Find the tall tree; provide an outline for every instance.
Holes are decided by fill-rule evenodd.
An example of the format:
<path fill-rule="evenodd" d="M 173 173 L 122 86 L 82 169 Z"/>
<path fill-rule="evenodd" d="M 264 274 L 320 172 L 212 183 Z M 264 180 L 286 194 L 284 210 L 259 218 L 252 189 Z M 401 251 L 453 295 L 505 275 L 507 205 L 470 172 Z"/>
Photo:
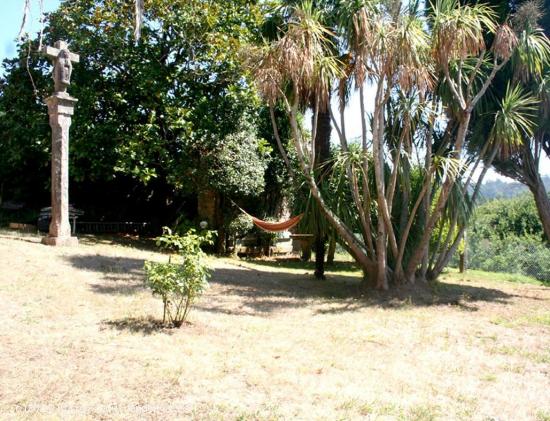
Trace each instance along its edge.
<path fill-rule="evenodd" d="M 501 90 L 495 90 L 493 100 L 488 101 L 476 116 L 470 145 L 474 153 L 484 147 L 490 127 L 484 119 L 484 113 L 488 109 L 494 108 L 502 98 L 502 94 L 507 83 L 519 87 L 538 99 L 539 103 L 536 120 L 536 129 L 532 134 L 523 136 L 514 145 L 504 144 L 494 158 L 493 165 L 496 171 L 503 175 L 514 179 L 527 186 L 532 193 L 546 234 L 547 241 L 550 241 L 550 200 L 540 174 L 541 157 L 545 156 L 550 158 L 550 134 L 548 120 L 550 116 L 550 61 L 548 40 L 543 34 L 543 28 L 539 26 L 544 16 L 541 2 L 534 0 L 528 0 L 523 2 L 507 2 L 493 1 L 499 8 L 501 15 L 508 18 L 518 39 L 515 55 L 509 64 L 497 78 L 497 86 L 501 86 Z"/>
<path fill-rule="evenodd" d="M 460 235 L 457 225 L 462 223 L 458 204 L 465 196 L 473 171 L 463 161 L 473 110 L 486 95 L 496 76 L 511 58 L 518 44 L 516 35 L 506 23 L 499 23 L 493 10 L 485 5 L 464 5 L 452 0 L 438 0 L 425 20 L 415 3 L 403 8 L 400 2 L 344 1 L 340 3 L 341 21 L 338 47 L 346 49 L 335 56 L 332 32 L 317 19 L 308 2 L 296 8 L 283 36 L 260 55 L 256 71 L 257 82 L 264 96 L 270 101 L 281 100 L 289 114 L 298 158 L 312 194 L 327 218 L 376 287 L 386 290 L 391 282 L 414 282 L 417 276 L 423 277 L 421 266 L 431 266 L 426 272 L 435 277 L 441 269 L 438 263 Z M 332 121 L 341 143 L 341 174 L 346 180 L 354 205 L 349 219 L 324 194 L 315 177 L 313 156 L 308 151 L 298 124 L 298 112 L 313 92 L 323 92 L 334 82 L 340 86 L 351 83 L 357 87 L 361 102 L 363 135 L 358 150 L 348 142 L 345 128 L 344 107 L 340 106 L 340 118 L 332 114 Z M 532 100 L 512 88 L 501 106 L 502 113 L 495 112 L 495 132 L 514 135 L 501 141 L 513 141 L 518 131 L 530 132 L 529 117 L 532 111 Z M 434 250 L 429 247 L 435 231 L 446 224 L 448 234 Z M 368 85 L 374 89 L 373 115 L 366 115 L 365 89 Z M 414 105 L 408 112 L 397 114 L 392 104 L 396 100 Z M 495 144 L 480 153 L 494 156 Z M 487 32 L 495 34 L 489 45 L 484 41 Z M 424 155 L 425 159 L 414 161 L 414 155 Z M 370 182 L 371 170 L 374 175 L 374 186 Z"/>
<path fill-rule="evenodd" d="M 235 197 L 259 195 L 264 188 L 264 173 L 270 149 L 258 135 L 256 124 L 261 106 L 240 62 L 240 48 L 258 36 L 260 13 L 255 1 L 172 1 L 146 0 L 140 41 L 134 39 L 133 0 L 76 0 L 63 3 L 58 11 L 50 15 L 44 35 L 46 42 L 65 38 L 83 59 L 74 72 L 72 93 L 79 99 L 71 133 L 71 175 L 75 187 L 125 182 L 119 200 L 136 191 L 143 191 L 139 199 L 155 201 L 157 208 L 171 206 L 173 216 L 183 204 L 191 206 L 198 191 L 212 189 L 218 194 Z M 29 69 L 38 88 L 37 96 L 33 94 L 26 67 L 27 48 L 23 44 L 19 59 L 8 62 L 0 99 L 0 109 L 20 122 L 3 119 L 0 125 L 6 144 L 12 144 L 21 150 L 29 146 L 28 138 L 38 143 L 41 154 L 31 165 L 47 169 L 48 131 L 46 109 L 39 101 L 49 93 L 48 64 L 33 52 Z M 17 164 L 8 162 L 5 175 L 15 174 Z M 25 101 L 34 106 L 23 106 L 23 98 L 16 99 L 25 89 Z M 30 131 L 40 120 L 40 135 Z M 31 51 L 36 51 L 38 42 L 34 42 Z M 45 192 L 46 182 L 40 186 Z"/>
<path fill-rule="evenodd" d="M 310 144 L 315 174 L 318 183 L 323 175 L 327 176 L 327 162 L 330 158 L 330 146 L 332 130 L 330 112 L 328 108 L 328 102 L 323 99 L 331 95 L 330 86 L 325 86 L 326 92 L 311 92 L 307 106 L 312 110 L 311 125 L 312 131 L 311 135 L 312 139 Z M 317 279 L 324 279 L 326 247 L 327 239 L 326 224 L 322 213 L 313 202 L 308 208 L 310 213 L 307 217 L 311 222 L 308 227 L 313 230 L 315 255 L 315 270 L 314 274 Z M 274 40 L 283 35 L 292 17 L 293 11 L 300 2 L 295 0 L 285 0 L 269 11 L 267 21 L 264 25 L 265 33 L 269 39 Z M 304 4 L 307 13 L 314 15 L 326 28 L 333 28 L 336 22 L 337 14 L 337 1 L 331 0 L 313 0 Z"/>

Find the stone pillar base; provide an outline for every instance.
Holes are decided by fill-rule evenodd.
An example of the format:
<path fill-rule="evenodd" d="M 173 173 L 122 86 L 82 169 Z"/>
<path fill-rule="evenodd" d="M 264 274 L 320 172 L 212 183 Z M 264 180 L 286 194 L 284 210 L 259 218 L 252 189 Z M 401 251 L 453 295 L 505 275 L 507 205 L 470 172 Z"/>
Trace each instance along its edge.
<path fill-rule="evenodd" d="M 70 247 L 74 247 L 78 245 L 78 238 L 76 237 L 51 237 L 47 236 L 49 237 L 43 237 L 41 243 L 47 245 L 53 246 Z"/>

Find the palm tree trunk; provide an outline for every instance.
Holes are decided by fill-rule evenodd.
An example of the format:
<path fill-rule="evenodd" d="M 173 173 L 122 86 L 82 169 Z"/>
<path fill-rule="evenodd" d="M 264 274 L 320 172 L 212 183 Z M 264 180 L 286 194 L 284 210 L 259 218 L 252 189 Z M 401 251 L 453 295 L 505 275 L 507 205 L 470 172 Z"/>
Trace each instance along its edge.
<path fill-rule="evenodd" d="M 460 243 L 464 237 L 466 231 L 466 225 L 460 226 L 459 231 L 454 240 L 449 247 L 450 240 L 446 240 L 437 262 L 429 272 L 429 279 L 434 280 L 438 277 L 447 265 L 454 254 L 457 250 Z M 493 146 L 493 150 L 484 163 L 483 169 L 478 179 L 471 199 L 473 204 L 476 202 L 484 179 L 493 162 L 500 147 L 501 139 Z M 458 220 L 454 219 L 449 229 L 449 234 L 454 231 L 457 221 Z M 468 189 L 468 184 L 464 187 Z"/>
<path fill-rule="evenodd" d="M 320 109 L 313 116 L 312 126 L 316 128 L 315 132 L 314 147 L 313 149 L 315 154 L 314 167 L 317 171 L 317 177 L 320 178 L 323 171 L 323 165 L 327 162 L 330 157 L 331 116 L 328 109 Z M 314 274 L 317 279 L 325 279 L 324 272 L 324 263 L 326 248 L 326 236 L 321 227 L 321 222 L 317 217 L 317 224 L 315 236 L 315 270 Z"/>
<path fill-rule="evenodd" d="M 324 263 L 326 248 L 325 241 L 325 237 L 321 237 L 320 235 L 316 235 L 315 240 L 315 269 L 314 274 L 315 278 L 321 280 L 325 279 L 324 270 L 325 272 L 325 261 Z"/>
<path fill-rule="evenodd" d="M 455 181 L 450 175 L 443 185 L 435 208 L 429 217 L 426 223 L 423 234 L 416 250 L 409 260 L 406 270 L 406 276 L 410 281 L 415 279 L 417 267 L 421 262 L 427 246 L 428 246 L 432 233 L 439 219 L 448 199 L 450 193 Z M 456 138 L 454 155 L 458 158 L 465 140 L 471 117 L 471 112 L 465 112 L 459 127 Z"/>
<path fill-rule="evenodd" d="M 279 133 L 277 124 L 276 119 L 274 108 L 271 104 L 269 107 L 270 117 L 275 138 L 281 155 L 285 163 L 287 169 L 291 178 L 295 178 L 294 172 L 291 165 L 287 154 L 282 143 Z"/>
<path fill-rule="evenodd" d="M 550 244 L 550 200 L 547 192 L 543 182 L 538 172 L 532 179 L 528 186 L 532 193 L 533 194 L 537 209 L 543 228 L 547 242 Z"/>
<path fill-rule="evenodd" d="M 329 242 L 327 254 L 327 265 L 330 265 L 334 263 L 336 248 L 336 237 L 333 233 L 330 237 Z"/>
<path fill-rule="evenodd" d="M 387 261 L 387 238 L 384 221 L 380 218 L 378 222 L 378 233 L 376 242 L 377 244 L 377 267 L 376 288 L 386 290 L 388 289 L 387 274 Z"/>
<path fill-rule="evenodd" d="M 433 136 L 434 122 L 435 118 L 433 116 L 430 120 L 430 125 L 426 143 L 425 170 L 427 175 L 431 173 L 432 159 L 432 146 Z M 424 254 L 422 260 L 420 274 L 420 278 L 425 281 L 428 268 L 429 257 L 430 249 L 430 243 L 428 242 L 425 247 Z M 422 207 L 422 220 L 426 221 L 429 212 L 431 201 L 431 192 L 429 188 L 425 195 Z"/>
<path fill-rule="evenodd" d="M 331 211 L 323 199 L 306 160 L 301 145 L 301 134 L 298 127 L 297 116 L 297 104 L 290 105 L 289 101 L 284 101 L 290 116 L 290 123 L 292 131 L 294 143 L 299 161 L 302 168 L 302 172 L 306 179 L 310 187 L 312 195 L 325 215 L 325 216 L 336 232 L 348 246 L 350 253 L 354 258 L 365 274 L 377 274 L 377 265 L 369 256 L 364 246 L 358 240 L 350 229 L 342 222 L 338 216 Z"/>

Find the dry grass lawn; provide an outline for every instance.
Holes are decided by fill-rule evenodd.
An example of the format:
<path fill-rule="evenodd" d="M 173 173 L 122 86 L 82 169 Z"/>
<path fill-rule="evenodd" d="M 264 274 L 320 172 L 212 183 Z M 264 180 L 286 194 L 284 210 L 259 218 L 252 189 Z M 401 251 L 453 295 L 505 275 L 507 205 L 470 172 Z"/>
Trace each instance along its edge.
<path fill-rule="evenodd" d="M 155 251 L 87 239 L 76 249 L 56 249 L 40 245 L 38 237 L 12 237 L 4 231 L 0 236 L 0 419 L 70 419 L 325 420 L 392 419 L 405 420 L 550 420 L 550 288 L 467 276 L 448 275 L 434 288 L 415 295 L 404 289 L 391 296 L 362 292 L 357 285 L 359 274 L 342 266 L 324 282 L 314 281 L 304 268 L 224 259 L 212 260 L 216 269 L 209 290 L 192 312 L 190 323 L 179 329 L 159 329 L 155 322 L 161 315 L 161 303 L 143 288 L 143 260 L 167 258 Z"/>

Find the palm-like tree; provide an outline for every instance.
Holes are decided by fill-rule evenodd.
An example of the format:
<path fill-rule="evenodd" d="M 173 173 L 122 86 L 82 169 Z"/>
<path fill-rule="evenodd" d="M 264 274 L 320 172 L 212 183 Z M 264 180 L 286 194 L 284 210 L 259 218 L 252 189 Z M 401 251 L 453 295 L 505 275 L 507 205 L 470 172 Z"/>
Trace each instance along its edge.
<path fill-rule="evenodd" d="M 436 260 L 429 269 L 430 277 L 434 277 L 442 271 L 456 251 L 464 236 L 466 225 L 468 221 L 470 208 L 478 200 L 482 182 L 484 178 L 497 156 L 507 152 L 504 152 L 522 145 L 524 138 L 533 136 L 535 129 L 535 118 L 537 111 L 538 100 L 529 94 L 523 93 L 519 86 L 508 85 L 504 96 L 498 105 L 497 111 L 493 115 L 493 120 L 491 124 L 491 129 L 482 150 L 478 154 L 470 176 L 460 188 L 462 194 L 467 195 L 470 188 L 473 173 L 483 161 L 483 165 L 476 184 L 471 189 L 471 194 L 468 199 L 470 204 L 464 213 L 457 212 L 458 208 L 454 207 L 455 214 L 445 219 L 451 222 L 446 240 L 440 245 L 441 249 Z M 462 220 L 458 219 L 462 216 Z"/>
<path fill-rule="evenodd" d="M 532 134 L 524 134 L 521 141 L 509 147 L 505 146 L 501 152 L 495 157 L 494 164 L 496 170 L 502 174 L 515 179 L 528 187 L 532 192 L 547 241 L 550 243 L 550 201 L 540 174 L 540 160 L 543 155 L 550 157 L 550 127 L 548 123 L 550 116 L 550 47 L 542 29 L 538 25 L 543 15 L 539 3 L 532 1 L 527 1 L 520 6 L 512 20 L 515 30 L 518 35 L 518 48 L 512 60 L 512 65 L 508 71 L 515 83 L 521 86 L 539 99 L 540 103 L 537 114 L 537 127 Z"/>
<path fill-rule="evenodd" d="M 517 51 L 519 39 L 506 23 L 498 25 L 493 10 L 483 5 L 461 5 L 457 0 L 437 0 L 425 20 L 417 5 L 411 4 L 402 9 L 400 2 L 380 2 L 373 0 L 344 0 L 339 3 L 338 49 L 336 54 L 333 32 L 322 24 L 309 4 L 294 8 L 288 27 L 281 38 L 269 46 L 256 68 L 257 81 L 264 96 L 271 101 L 282 101 L 289 113 L 297 155 L 313 196 L 329 222 L 377 288 L 387 289 L 390 281 L 414 281 L 419 269 L 422 276 L 428 271 L 435 277 L 460 234 L 466 220 L 459 213 L 474 170 L 463 163 L 464 149 L 473 111 L 485 95 L 499 72 Z M 330 109 L 332 122 L 340 140 L 342 158 L 338 160 L 348 188 L 347 196 L 353 203 L 351 215 L 325 199 L 314 173 L 314 153 L 310 153 L 298 125 L 298 111 L 314 93 L 319 103 L 330 104 L 328 86 L 340 86 L 340 114 Z M 514 127 L 529 134 L 528 116 L 532 105 L 518 90 L 511 89 L 495 119 L 493 142 L 482 153 L 486 164 Z M 353 84 L 359 92 L 362 115 L 362 133 L 359 151 L 347 141 L 344 114 L 346 88 Z M 434 230 L 447 223 L 448 233 L 435 249 L 429 250 Z M 374 110 L 370 116 L 365 111 L 365 90 L 368 85 L 374 88 Z M 492 33 L 494 40 L 488 47 L 485 42 L 485 33 Z M 319 115 L 314 104 L 314 116 Z M 423 153 L 424 159 L 414 157 Z"/>
<path fill-rule="evenodd" d="M 330 85 L 318 87 L 326 91 L 319 94 L 316 89 L 310 92 L 310 98 L 304 98 L 304 105 L 312 108 L 312 140 L 310 145 L 311 151 L 312 163 L 316 176 L 316 181 L 319 182 L 323 173 L 326 173 L 328 168 L 326 164 L 330 157 L 331 121 L 326 98 L 330 97 Z M 286 0 L 271 12 L 266 27 L 265 35 L 272 40 L 276 40 L 285 26 L 294 23 L 297 14 L 304 19 L 304 24 L 314 18 L 327 29 L 334 25 L 334 10 L 335 2 L 330 0 L 321 0 L 306 2 L 297 9 L 298 1 Z M 323 220 L 323 214 L 319 210 L 316 205 L 312 202 L 305 222 L 309 222 L 309 229 L 314 233 L 315 257 L 315 276 L 319 279 L 324 279 L 324 263 L 326 248 L 327 234 L 326 225 Z M 291 172 L 290 164 L 280 141 L 278 141 L 280 150 Z M 330 40 L 333 35 L 327 30 L 324 35 Z M 272 123 L 274 123 L 274 117 L 272 112 Z M 273 129 L 277 132 L 275 124 Z"/>

